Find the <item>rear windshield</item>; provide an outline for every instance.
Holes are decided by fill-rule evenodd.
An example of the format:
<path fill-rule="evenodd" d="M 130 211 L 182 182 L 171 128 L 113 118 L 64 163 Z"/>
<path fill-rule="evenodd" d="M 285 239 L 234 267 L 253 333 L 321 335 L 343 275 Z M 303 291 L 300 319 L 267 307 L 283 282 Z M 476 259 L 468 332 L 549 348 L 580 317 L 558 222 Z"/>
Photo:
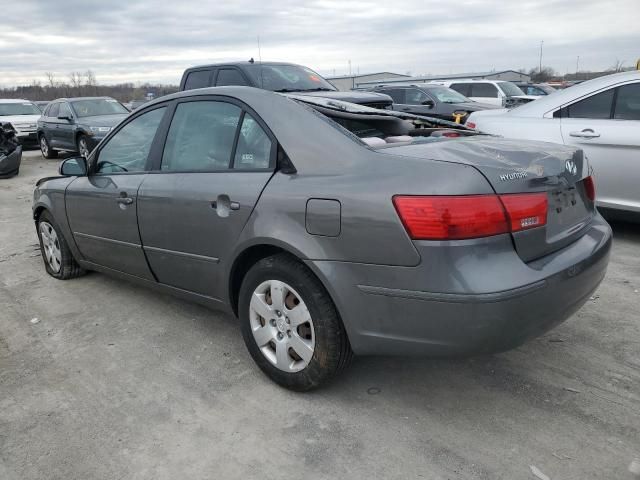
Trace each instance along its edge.
<path fill-rule="evenodd" d="M 29 102 L 25 102 L 23 103 L 0 103 L 0 116 L 23 115 L 40 115 L 41 113 L 40 109 L 34 104 Z"/>
<path fill-rule="evenodd" d="M 246 68 L 254 83 L 264 89 L 279 92 L 310 91 L 336 91 L 335 87 L 318 74 L 309 68 L 295 65 L 267 65 L 255 64 Z"/>
<path fill-rule="evenodd" d="M 508 96 L 521 96 L 526 94 L 518 87 L 514 84 L 510 82 L 498 82 L 497 84 L 502 91 Z"/>
<path fill-rule="evenodd" d="M 71 102 L 74 110 L 79 117 L 96 116 L 104 115 L 123 114 L 129 113 L 126 108 L 114 99 L 88 99 L 86 100 L 78 100 Z"/>

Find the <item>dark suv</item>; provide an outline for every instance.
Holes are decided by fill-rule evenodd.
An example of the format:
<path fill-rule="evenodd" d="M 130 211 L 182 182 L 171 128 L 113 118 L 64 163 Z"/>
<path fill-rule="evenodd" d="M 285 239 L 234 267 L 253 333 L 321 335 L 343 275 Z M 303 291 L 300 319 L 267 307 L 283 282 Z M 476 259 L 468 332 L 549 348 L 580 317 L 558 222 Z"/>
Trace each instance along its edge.
<path fill-rule="evenodd" d="M 80 97 L 78 98 L 63 98 L 52 101 L 45 109 L 37 124 L 37 135 L 42 154 L 46 158 L 54 158 L 60 150 L 78 153 L 83 156 L 87 157 L 91 151 L 110 130 L 129 114 L 128 110 L 115 99 L 108 97 Z"/>
<path fill-rule="evenodd" d="M 444 119 L 464 123 L 471 112 L 482 110 L 501 108 L 493 105 L 476 102 L 450 88 L 435 84 L 424 84 L 419 86 L 415 85 L 401 86 L 383 86 L 375 87 L 373 91 L 386 94 L 392 96 L 394 110 Z"/>
<path fill-rule="evenodd" d="M 330 83 L 317 73 L 306 67 L 289 63 L 267 62 L 257 63 L 252 60 L 245 62 L 207 65 L 189 68 L 183 74 L 179 90 L 186 90 L 216 86 L 227 86 L 231 85 L 248 86 L 284 93 L 296 93 L 334 99 L 363 105 L 374 108 L 387 109 L 393 104 L 392 99 L 387 95 L 371 92 L 339 91 Z"/>

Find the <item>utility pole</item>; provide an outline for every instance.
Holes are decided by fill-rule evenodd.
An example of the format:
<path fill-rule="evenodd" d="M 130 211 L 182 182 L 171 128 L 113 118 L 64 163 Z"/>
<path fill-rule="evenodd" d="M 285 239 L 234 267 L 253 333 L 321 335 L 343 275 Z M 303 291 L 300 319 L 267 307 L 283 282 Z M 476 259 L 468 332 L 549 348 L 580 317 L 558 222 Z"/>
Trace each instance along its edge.
<path fill-rule="evenodd" d="M 540 48 L 539 65 L 539 73 L 543 72 L 542 71 L 542 61 L 543 49 L 543 45 L 544 41 L 542 40 L 540 44 Z"/>
<path fill-rule="evenodd" d="M 578 54 L 576 62 L 576 75 L 579 71 L 579 63 L 580 57 Z"/>
<path fill-rule="evenodd" d="M 352 74 L 351 61 L 349 58 L 348 63 L 349 69 L 349 73 L 350 77 Z"/>

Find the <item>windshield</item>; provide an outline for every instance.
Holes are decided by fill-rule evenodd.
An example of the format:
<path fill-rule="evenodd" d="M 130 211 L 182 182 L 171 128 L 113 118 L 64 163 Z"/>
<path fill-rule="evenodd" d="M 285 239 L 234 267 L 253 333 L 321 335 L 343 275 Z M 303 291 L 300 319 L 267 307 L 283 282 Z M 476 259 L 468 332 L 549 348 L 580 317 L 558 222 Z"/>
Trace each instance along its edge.
<path fill-rule="evenodd" d="M 514 84 L 510 82 L 498 82 L 497 84 L 506 95 L 510 97 L 513 96 L 521 96 L 526 94 L 518 87 Z"/>
<path fill-rule="evenodd" d="M 471 102 L 471 100 L 454 90 L 446 87 L 428 87 L 428 92 L 434 95 L 440 102 L 447 103 L 454 103 Z"/>
<path fill-rule="evenodd" d="M 534 86 L 542 90 L 548 94 L 550 94 L 556 92 L 556 89 L 548 85 L 544 84 L 539 84 Z"/>
<path fill-rule="evenodd" d="M 129 113 L 127 109 L 114 99 L 87 99 L 85 100 L 78 100 L 71 102 L 74 110 L 79 117 L 96 116 L 104 115 L 123 114 Z"/>
<path fill-rule="evenodd" d="M 22 103 L 0 103 L 0 116 L 25 115 L 41 115 L 41 111 L 37 106 L 32 103 L 28 102 Z"/>
<path fill-rule="evenodd" d="M 254 82 L 262 88 L 267 90 L 283 92 L 306 91 L 316 91 L 320 90 L 335 91 L 334 87 L 317 73 L 308 68 L 295 65 L 267 65 L 255 64 L 246 69 L 250 75 Z"/>

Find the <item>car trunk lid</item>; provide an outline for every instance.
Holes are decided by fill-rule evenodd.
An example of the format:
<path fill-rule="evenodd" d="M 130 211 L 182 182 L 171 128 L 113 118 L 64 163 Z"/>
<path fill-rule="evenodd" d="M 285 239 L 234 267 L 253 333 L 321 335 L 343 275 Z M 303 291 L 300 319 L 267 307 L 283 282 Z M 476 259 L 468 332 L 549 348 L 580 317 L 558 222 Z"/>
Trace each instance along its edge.
<path fill-rule="evenodd" d="M 514 244 L 517 252 L 524 261 L 530 261 L 563 247 L 574 241 L 582 235 L 595 213 L 593 202 L 589 199 L 584 180 L 589 174 L 589 167 L 581 150 L 549 143 L 511 140 L 481 135 L 391 147 L 380 151 L 384 153 L 465 164 L 472 166 L 481 172 L 498 195 L 505 195 L 519 193 L 545 192 L 548 200 L 548 209 L 546 225 L 512 233 Z"/>

